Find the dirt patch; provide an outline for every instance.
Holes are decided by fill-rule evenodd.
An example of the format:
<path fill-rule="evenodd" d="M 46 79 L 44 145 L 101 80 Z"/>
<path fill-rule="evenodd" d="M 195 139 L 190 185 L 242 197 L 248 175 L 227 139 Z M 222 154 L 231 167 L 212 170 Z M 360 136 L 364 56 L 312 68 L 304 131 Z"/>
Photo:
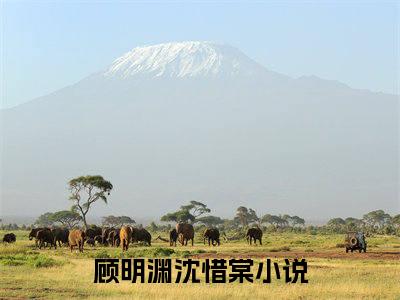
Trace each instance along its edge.
<path fill-rule="evenodd" d="M 239 258 L 298 258 L 315 258 L 338 259 L 348 259 L 355 260 L 353 259 L 364 260 L 400 260 L 400 252 L 393 252 L 377 251 L 364 253 L 352 252 L 354 253 L 336 252 L 312 252 L 290 251 L 285 252 L 257 252 L 235 253 L 231 252 L 223 253 L 205 253 L 192 256 L 195 258 Z"/>

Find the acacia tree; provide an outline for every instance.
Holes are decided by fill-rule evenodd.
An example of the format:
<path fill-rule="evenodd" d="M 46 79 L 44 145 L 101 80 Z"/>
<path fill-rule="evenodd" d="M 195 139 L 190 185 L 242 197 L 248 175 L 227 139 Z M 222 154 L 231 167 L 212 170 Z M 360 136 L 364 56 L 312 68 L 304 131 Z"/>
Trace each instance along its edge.
<path fill-rule="evenodd" d="M 284 227 L 288 225 L 288 216 L 290 219 L 290 216 L 286 215 L 282 217 L 270 214 L 266 214 L 261 218 L 261 222 L 264 223 L 270 224 L 276 227 Z"/>
<path fill-rule="evenodd" d="M 74 228 L 78 223 L 82 221 L 82 219 L 80 215 L 76 211 L 72 211 L 64 210 L 53 213 L 51 218 L 54 222 L 59 223 L 60 223 L 64 226 L 70 229 Z"/>
<path fill-rule="evenodd" d="M 193 218 L 197 218 L 202 215 L 208 213 L 212 212 L 211 211 L 206 205 L 198 201 L 189 201 L 191 202 L 187 205 L 185 205 L 181 206 L 181 210 L 191 212 L 189 213 L 195 217 Z"/>
<path fill-rule="evenodd" d="M 176 223 L 183 222 L 185 223 L 190 222 L 194 222 L 195 218 L 189 211 L 185 210 L 181 210 L 174 212 L 166 214 L 167 215 L 162 216 L 160 220 L 166 222 L 178 222 Z"/>
<path fill-rule="evenodd" d="M 109 216 L 103 217 L 103 222 L 102 220 L 103 225 L 113 227 L 123 226 L 125 224 L 134 224 L 136 223 L 135 220 L 134 220 L 128 216 L 115 216 L 111 215 Z"/>
<path fill-rule="evenodd" d="M 85 229 L 88 229 L 86 218 L 86 216 L 90 209 L 91 205 L 100 199 L 107 203 L 107 197 L 110 193 L 113 188 L 112 184 L 101 176 L 98 175 L 94 176 L 87 175 L 89 176 L 82 176 L 69 180 L 69 189 L 71 194 L 69 199 L 74 203 L 73 209 L 78 211 L 82 218 L 84 225 Z"/>
<path fill-rule="evenodd" d="M 291 216 L 286 214 L 282 216 L 279 217 L 283 220 L 281 223 L 281 225 L 285 226 L 289 225 L 293 227 L 294 227 L 297 225 L 303 226 L 305 224 L 305 220 L 297 216 Z"/>
<path fill-rule="evenodd" d="M 254 222 L 259 223 L 260 219 L 258 217 L 256 213 L 253 209 L 244 207 L 245 206 L 241 206 L 237 208 L 234 220 L 235 221 L 239 222 L 243 227 L 248 226 L 248 224 Z"/>
<path fill-rule="evenodd" d="M 200 202 L 196 201 L 190 201 L 189 205 L 184 205 L 179 208 L 181 209 L 175 212 L 169 213 L 161 217 L 161 221 L 172 222 L 170 221 L 177 222 L 190 222 L 194 223 L 198 217 L 211 211 L 206 205 Z"/>
<path fill-rule="evenodd" d="M 219 225 L 224 223 L 224 220 L 219 217 L 215 216 L 205 216 L 196 219 L 196 222 L 202 223 L 208 227 L 211 227 Z"/>
<path fill-rule="evenodd" d="M 296 216 L 292 216 L 291 218 L 292 226 L 294 226 L 298 225 L 303 226 L 305 225 L 305 221 L 304 219 L 300 217 L 295 215 Z"/>

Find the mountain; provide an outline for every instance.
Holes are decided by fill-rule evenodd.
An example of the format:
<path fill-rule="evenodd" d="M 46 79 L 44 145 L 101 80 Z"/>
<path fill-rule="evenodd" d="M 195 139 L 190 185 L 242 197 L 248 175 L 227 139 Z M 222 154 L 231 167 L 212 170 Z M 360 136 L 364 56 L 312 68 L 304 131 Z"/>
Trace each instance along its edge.
<path fill-rule="evenodd" d="M 136 77 L 141 78 L 146 77 L 153 78 L 157 77 L 176 78 L 205 77 L 221 77 L 248 76 L 254 76 L 265 71 L 265 69 L 236 49 L 228 45 L 220 44 L 209 42 L 193 42 L 168 43 L 144 47 L 138 47 L 118 58 L 112 64 L 103 74 L 106 77 L 123 79 Z"/>
<path fill-rule="evenodd" d="M 135 48 L 114 61 L 108 67 L 56 92 L 2 112 L 2 177 L 1 185 L 2 215 L 37 214 L 69 207 L 67 185 L 68 179 L 85 174 L 101 174 L 116 186 L 107 205 L 97 203 L 92 214 L 122 214 L 137 217 L 158 216 L 191 200 L 205 201 L 218 215 L 231 216 L 239 205 L 251 206 L 260 214 L 271 213 L 297 214 L 314 220 L 334 216 L 358 216 L 370 210 L 380 208 L 392 212 L 398 210 L 398 98 L 393 95 L 353 89 L 339 82 L 325 80 L 312 76 L 295 79 L 266 69 L 233 47 L 209 42 L 181 42 Z"/>

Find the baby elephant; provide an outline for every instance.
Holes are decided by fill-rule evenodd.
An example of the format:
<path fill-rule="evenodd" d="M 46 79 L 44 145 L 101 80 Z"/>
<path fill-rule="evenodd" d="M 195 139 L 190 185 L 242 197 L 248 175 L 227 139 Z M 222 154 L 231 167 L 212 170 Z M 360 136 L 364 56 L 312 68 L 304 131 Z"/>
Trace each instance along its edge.
<path fill-rule="evenodd" d="M 170 246 L 176 246 L 176 243 L 178 238 L 178 234 L 176 230 L 177 229 L 172 229 L 170 232 L 170 237 L 169 242 L 170 240 Z"/>

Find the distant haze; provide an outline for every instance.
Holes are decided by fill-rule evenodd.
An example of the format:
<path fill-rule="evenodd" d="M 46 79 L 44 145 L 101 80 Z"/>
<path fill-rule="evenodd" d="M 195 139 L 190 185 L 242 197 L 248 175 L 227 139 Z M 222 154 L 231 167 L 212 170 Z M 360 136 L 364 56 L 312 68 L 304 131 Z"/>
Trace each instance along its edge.
<path fill-rule="evenodd" d="M 359 216 L 371 210 L 382 209 L 392 214 L 400 212 L 399 195 L 398 96 L 353 89 L 337 81 L 329 81 L 311 76 L 296 79 L 268 70 L 232 46 L 205 42 L 181 42 L 136 48 L 112 62 L 106 69 L 91 75 L 77 83 L 49 95 L 1 112 L 2 124 L 1 215 L 32 215 L 69 208 L 67 180 L 80 175 L 100 174 L 114 184 L 108 205 L 95 203 L 92 215 L 121 214 L 136 218 L 157 217 L 191 200 L 206 202 L 214 215 L 231 216 L 239 205 L 254 208 L 259 215 L 285 213 L 298 215 L 315 221 L 335 216 Z"/>

